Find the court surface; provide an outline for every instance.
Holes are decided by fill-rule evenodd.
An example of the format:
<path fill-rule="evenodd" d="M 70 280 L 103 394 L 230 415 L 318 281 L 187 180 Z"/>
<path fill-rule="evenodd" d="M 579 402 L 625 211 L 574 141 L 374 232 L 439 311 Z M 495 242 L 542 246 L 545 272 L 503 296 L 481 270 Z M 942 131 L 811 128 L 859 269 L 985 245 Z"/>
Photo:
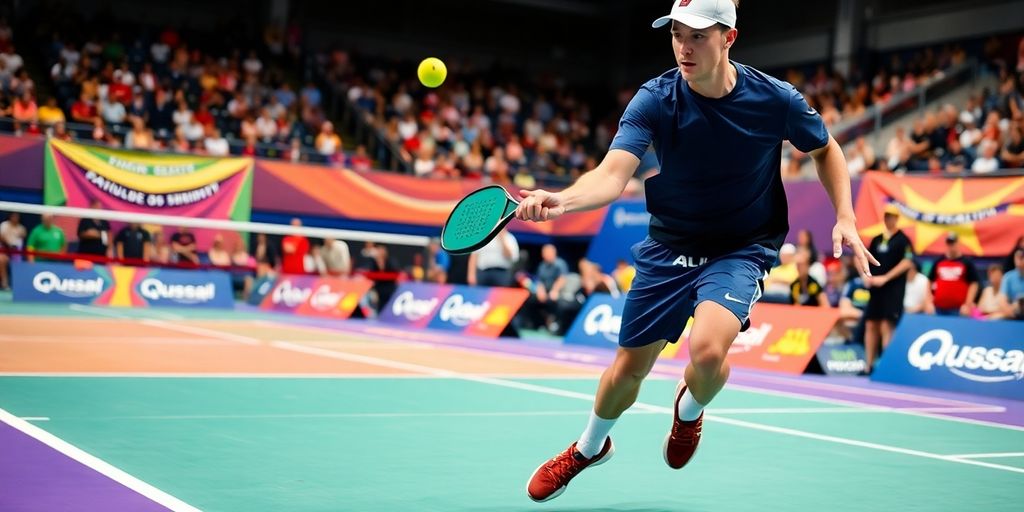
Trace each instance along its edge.
<path fill-rule="evenodd" d="M 326 322 L 249 311 L 127 310 L 1 303 L 0 311 L 0 511 L 98 510 L 321 511 L 471 510 L 478 511 L 560 510 L 659 511 L 952 510 L 1019 511 L 1024 500 L 1024 404 L 873 384 L 861 379 L 794 378 L 738 371 L 709 411 L 699 456 L 683 471 L 668 470 L 659 451 L 670 423 L 669 411 L 679 362 L 660 363 L 636 405 L 612 431 L 618 453 L 609 463 L 582 473 L 556 501 L 536 505 L 525 496 L 525 482 L 536 466 L 575 440 L 586 420 L 598 376 L 611 353 L 539 342 L 478 340 L 386 328 L 366 321 Z"/>

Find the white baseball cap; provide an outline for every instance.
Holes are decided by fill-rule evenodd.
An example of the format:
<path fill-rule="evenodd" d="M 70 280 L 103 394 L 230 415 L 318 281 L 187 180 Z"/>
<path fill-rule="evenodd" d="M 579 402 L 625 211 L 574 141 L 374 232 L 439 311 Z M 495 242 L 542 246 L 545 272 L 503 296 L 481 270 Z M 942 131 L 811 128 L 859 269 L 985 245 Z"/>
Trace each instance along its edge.
<path fill-rule="evenodd" d="M 731 28 L 735 27 L 737 18 L 735 5 L 733 0 L 673 0 L 673 7 L 668 15 L 660 17 L 652 23 L 652 27 L 657 28 L 664 26 L 674 20 L 694 29 L 704 29 L 716 24 L 721 23 Z"/>

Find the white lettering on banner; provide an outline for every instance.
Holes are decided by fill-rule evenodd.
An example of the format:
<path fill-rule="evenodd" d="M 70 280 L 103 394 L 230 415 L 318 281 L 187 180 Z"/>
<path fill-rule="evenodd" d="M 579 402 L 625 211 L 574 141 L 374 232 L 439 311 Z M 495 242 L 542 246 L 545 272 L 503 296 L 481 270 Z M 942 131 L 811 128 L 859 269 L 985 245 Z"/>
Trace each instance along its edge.
<path fill-rule="evenodd" d="M 728 352 L 729 354 L 744 353 L 762 345 L 773 328 L 772 324 L 764 323 L 755 327 L 751 326 L 747 331 L 738 334 Z"/>
<path fill-rule="evenodd" d="M 933 329 L 922 334 L 909 346 L 907 357 L 910 365 L 923 371 L 928 371 L 935 367 L 945 367 L 952 373 L 962 378 L 976 382 L 993 383 L 1024 379 L 1024 350 L 1006 350 L 999 348 L 975 347 L 955 345 L 952 333 L 943 329 Z M 964 370 L 998 372 L 1005 375 L 979 375 Z M 938 347 L 930 347 L 931 342 L 938 342 Z"/>
<path fill-rule="evenodd" d="M 147 165 L 139 163 L 121 159 L 115 156 L 110 156 L 107 163 L 116 168 L 142 175 L 149 175 L 149 170 Z"/>
<path fill-rule="evenodd" d="M 608 304 L 602 304 L 593 308 L 587 315 L 584 320 L 583 328 L 585 333 L 589 336 L 594 336 L 600 333 L 609 341 L 616 343 L 618 342 L 622 319 L 620 315 L 615 315 L 612 306 Z"/>
<path fill-rule="evenodd" d="M 273 292 L 272 299 L 272 303 L 276 305 L 282 303 L 286 306 L 292 308 L 296 307 L 306 301 L 310 296 L 313 291 L 309 288 L 305 288 L 293 286 L 290 280 L 284 280 Z"/>
<path fill-rule="evenodd" d="M 62 279 L 52 272 L 48 271 L 44 271 L 37 274 L 33 279 L 33 287 L 38 291 L 44 294 L 49 294 L 54 292 L 67 297 L 78 298 L 94 296 L 98 296 L 102 293 L 104 281 L 100 276 L 94 279 L 76 279 L 68 278 Z"/>
<path fill-rule="evenodd" d="M 635 213 L 627 211 L 624 207 L 618 207 L 614 209 L 613 216 L 613 222 L 616 228 L 621 228 L 624 226 L 646 226 L 649 222 L 650 214 L 646 212 L 639 212 Z"/>
<path fill-rule="evenodd" d="M 140 284 L 140 294 L 147 299 L 154 300 L 167 299 L 182 303 L 193 304 L 207 302 L 215 298 L 216 288 L 213 282 L 200 285 L 182 284 L 168 284 L 156 278 L 146 278 Z"/>
<path fill-rule="evenodd" d="M 432 312 L 438 301 L 437 297 L 428 299 L 416 299 L 413 291 L 405 291 L 398 295 L 394 300 L 392 304 L 392 311 L 395 316 L 403 317 L 411 321 L 417 321 L 428 315 Z"/>
<path fill-rule="evenodd" d="M 320 285 L 312 295 L 309 300 L 311 307 L 319 311 L 329 311 L 335 309 L 341 300 L 344 294 L 332 292 L 330 286 L 326 285 Z"/>
<path fill-rule="evenodd" d="M 468 301 L 460 294 L 454 294 L 443 303 L 439 316 L 442 321 L 450 322 L 457 326 L 466 326 L 473 322 L 480 320 L 491 306 L 487 300 L 479 305 Z"/>

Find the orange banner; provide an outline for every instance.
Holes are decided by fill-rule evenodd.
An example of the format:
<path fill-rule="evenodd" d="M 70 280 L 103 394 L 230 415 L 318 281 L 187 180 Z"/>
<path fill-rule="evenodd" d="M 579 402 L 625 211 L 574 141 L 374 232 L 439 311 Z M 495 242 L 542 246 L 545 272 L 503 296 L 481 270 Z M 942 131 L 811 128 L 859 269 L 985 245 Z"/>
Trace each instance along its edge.
<path fill-rule="evenodd" d="M 864 176 L 857 200 L 856 211 L 860 233 L 866 244 L 883 230 L 883 209 L 891 203 L 901 211 L 899 226 L 912 241 L 916 254 L 942 254 L 945 250 L 945 234 L 952 231 L 958 234 L 962 249 L 966 254 L 978 256 L 1003 256 L 1009 252 L 1019 237 L 1024 236 L 1024 177 L 992 177 L 948 178 L 899 176 L 872 172 Z"/>
<path fill-rule="evenodd" d="M 485 184 L 479 181 L 423 179 L 405 175 L 378 172 L 360 173 L 317 166 L 265 160 L 258 160 L 256 166 L 256 185 L 254 189 L 254 207 L 260 209 L 289 211 L 294 213 L 332 216 L 361 221 L 437 227 L 438 231 L 452 209 L 461 198 Z M 547 223 L 526 223 L 513 221 L 509 228 L 515 233 L 533 233 L 558 236 L 592 236 L 599 230 L 607 208 L 598 210 L 575 213 Z M 510 193 L 517 197 L 518 189 L 509 186 Z"/>
<path fill-rule="evenodd" d="M 805 307 L 763 303 L 756 305 L 752 311 L 750 328 L 738 336 L 729 350 L 727 360 L 733 366 L 801 375 L 839 318 L 838 308 Z M 689 350 L 686 345 L 690 329 L 689 323 L 675 353 L 675 358 L 688 359 Z"/>

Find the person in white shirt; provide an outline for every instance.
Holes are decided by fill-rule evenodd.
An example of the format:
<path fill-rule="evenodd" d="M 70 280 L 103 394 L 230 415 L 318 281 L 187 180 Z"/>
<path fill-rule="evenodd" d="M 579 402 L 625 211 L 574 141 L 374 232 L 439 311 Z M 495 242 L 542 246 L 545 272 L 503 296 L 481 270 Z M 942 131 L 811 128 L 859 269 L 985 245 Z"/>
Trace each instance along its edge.
<path fill-rule="evenodd" d="M 351 259 L 349 247 L 345 241 L 329 238 L 325 238 L 322 246 L 317 252 L 317 267 L 321 275 L 339 277 L 348 277 L 351 273 Z"/>
<path fill-rule="evenodd" d="M 469 286 L 492 286 L 507 287 L 512 285 L 513 281 L 512 267 L 519 259 L 519 247 L 515 238 L 505 227 L 493 240 L 481 249 L 473 253 L 469 256 L 467 279 Z"/>
<path fill-rule="evenodd" d="M 26 235 L 26 228 L 20 222 L 20 214 L 17 212 L 12 212 L 6 221 L 0 223 L 0 248 L 5 248 L 15 250 L 19 250 L 23 248 Z M 0 290 L 4 290 L 9 288 L 9 278 L 7 270 L 7 264 L 13 258 L 20 258 L 16 255 L 10 255 L 5 252 L 0 252 Z"/>
<path fill-rule="evenodd" d="M 220 131 L 216 128 L 210 128 L 210 134 L 204 141 L 204 148 L 209 155 L 216 156 L 229 156 L 230 150 L 228 142 L 225 138 L 221 136 Z"/>
<path fill-rule="evenodd" d="M 927 277 L 920 272 L 917 261 L 914 261 L 907 273 L 907 282 L 905 290 L 904 305 L 904 311 L 907 313 L 919 313 L 934 314 L 934 307 L 932 301 L 931 288 L 931 284 Z"/>
<path fill-rule="evenodd" d="M 980 146 L 981 148 L 979 156 L 974 162 L 971 167 L 972 172 L 976 174 L 985 174 L 994 172 L 999 169 L 999 161 L 996 157 L 996 153 L 998 149 L 998 145 L 995 141 L 989 140 L 983 140 Z"/>

